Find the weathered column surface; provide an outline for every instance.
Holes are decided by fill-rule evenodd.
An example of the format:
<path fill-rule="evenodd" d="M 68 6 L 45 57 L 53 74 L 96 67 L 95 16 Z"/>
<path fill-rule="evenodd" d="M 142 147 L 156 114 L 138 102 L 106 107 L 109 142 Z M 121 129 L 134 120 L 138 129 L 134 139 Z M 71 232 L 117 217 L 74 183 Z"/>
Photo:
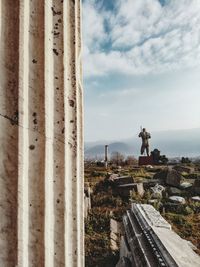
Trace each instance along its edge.
<path fill-rule="evenodd" d="M 0 0 L 0 7 L 0 266 L 5 267 L 63 267 L 84 266 L 83 197 L 83 157 L 82 98 L 81 61 L 80 0 Z"/>

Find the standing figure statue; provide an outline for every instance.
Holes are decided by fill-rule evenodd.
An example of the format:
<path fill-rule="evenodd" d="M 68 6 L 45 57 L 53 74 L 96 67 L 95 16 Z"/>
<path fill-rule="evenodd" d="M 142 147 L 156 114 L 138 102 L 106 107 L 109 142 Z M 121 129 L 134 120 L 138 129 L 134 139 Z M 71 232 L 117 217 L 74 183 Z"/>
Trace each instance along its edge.
<path fill-rule="evenodd" d="M 146 153 L 148 157 L 149 155 L 149 143 L 148 139 L 152 138 L 151 137 L 150 133 L 146 132 L 146 130 L 144 127 L 139 134 L 139 137 L 143 138 L 142 139 L 141 154 L 142 155 L 143 155 L 145 150 L 146 150 Z"/>

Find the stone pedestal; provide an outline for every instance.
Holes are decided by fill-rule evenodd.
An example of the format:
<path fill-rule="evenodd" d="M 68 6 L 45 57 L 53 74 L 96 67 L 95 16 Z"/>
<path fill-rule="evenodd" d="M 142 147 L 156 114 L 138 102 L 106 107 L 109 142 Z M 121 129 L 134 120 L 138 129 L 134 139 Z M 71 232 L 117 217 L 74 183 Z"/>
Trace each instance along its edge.
<path fill-rule="evenodd" d="M 153 165 L 154 163 L 153 156 L 152 155 L 150 156 L 141 156 L 139 157 L 139 161 L 138 162 L 139 166 L 146 165 Z"/>
<path fill-rule="evenodd" d="M 80 0 L 33 0 L 1 0 L 0 6 L 0 130 L 0 235 L 0 266 L 7 267 L 60 267 L 65 266 L 69 267 L 84 266 L 84 224 L 84 216 L 83 205 L 84 201 L 83 188 L 83 158 L 82 91 L 81 56 L 80 9 Z"/>

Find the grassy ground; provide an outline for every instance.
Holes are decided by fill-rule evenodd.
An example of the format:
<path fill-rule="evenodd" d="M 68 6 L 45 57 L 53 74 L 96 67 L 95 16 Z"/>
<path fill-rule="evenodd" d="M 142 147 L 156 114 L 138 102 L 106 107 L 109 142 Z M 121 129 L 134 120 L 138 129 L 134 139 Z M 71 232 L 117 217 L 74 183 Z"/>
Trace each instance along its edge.
<path fill-rule="evenodd" d="M 113 196 L 113 189 L 110 183 L 104 179 L 108 173 L 103 168 L 99 167 L 94 169 L 90 167 L 86 171 L 85 182 L 89 183 L 92 188 L 93 192 L 91 202 L 92 200 L 92 209 L 90 213 L 89 218 L 85 223 L 85 259 L 86 267 L 114 267 L 118 261 L 119 257 L 119 251 L 113 252 L 110 247 L 110 219 L 113 218 L 118 219 L 122 219 L 122 216 L 128 207 L 128 202 L 124 200 L 118 196 L 117 197 Z"/>
<path fill-rule="evenodd" d="M 110 248 L 110 218 L 114 218 L 118 220 L 122 219 L 122 216 L 129 207 L 130 209 L 129 198 L 123 198 L 115 194 L 115 190 L 110 182 L 106 180 L 107 172 L 112 172 L 112 170 L 107 171 L 102 167 L 88 166 L 85 169 L 85 182 L 90 185 L 93 191 L 92 198 L 92 209 L 88 219 L 85 223 L 85 251 L 86 267 L 114 267 L 118 260 L 119 252 L 113 252 Z M 191 241 L 197 248 L 197 253 L 200 254 L 200 204 L 194 204 L 188 201 L 185 205 L 181 206 L 178 210 L 172 211 L 168 211 L 164 214 L 162 214 L 172 225 L 174 231 L 178 233 L 181 237 Z M 127 174 L 135 177 L 148 178 L 152 177 L 152 173 L 147 172 L 143 169 L 134 171 L 127 168 L 120 174 L 122 175 Z M 131 197 L 136 203 L 146 203 L 150 197 L 150 193 L 148 190 L 142 199 L 137 194 L 133 194 Z M 165 202 L 167 200 L 162 198 L 161 204 Z M 160 205 L 156 204 L 155 208 L 159 209 Z"/>

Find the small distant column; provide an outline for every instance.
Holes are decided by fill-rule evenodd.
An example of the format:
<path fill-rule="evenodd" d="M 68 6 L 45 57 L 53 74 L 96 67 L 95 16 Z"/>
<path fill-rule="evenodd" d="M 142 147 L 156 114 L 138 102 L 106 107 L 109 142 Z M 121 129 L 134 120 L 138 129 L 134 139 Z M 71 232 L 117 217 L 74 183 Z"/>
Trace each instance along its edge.
<path fill-rule="evenodd" d="M 108 145 L 105 145 L 105 166 L 107 170 L 108 167 Z"/>

